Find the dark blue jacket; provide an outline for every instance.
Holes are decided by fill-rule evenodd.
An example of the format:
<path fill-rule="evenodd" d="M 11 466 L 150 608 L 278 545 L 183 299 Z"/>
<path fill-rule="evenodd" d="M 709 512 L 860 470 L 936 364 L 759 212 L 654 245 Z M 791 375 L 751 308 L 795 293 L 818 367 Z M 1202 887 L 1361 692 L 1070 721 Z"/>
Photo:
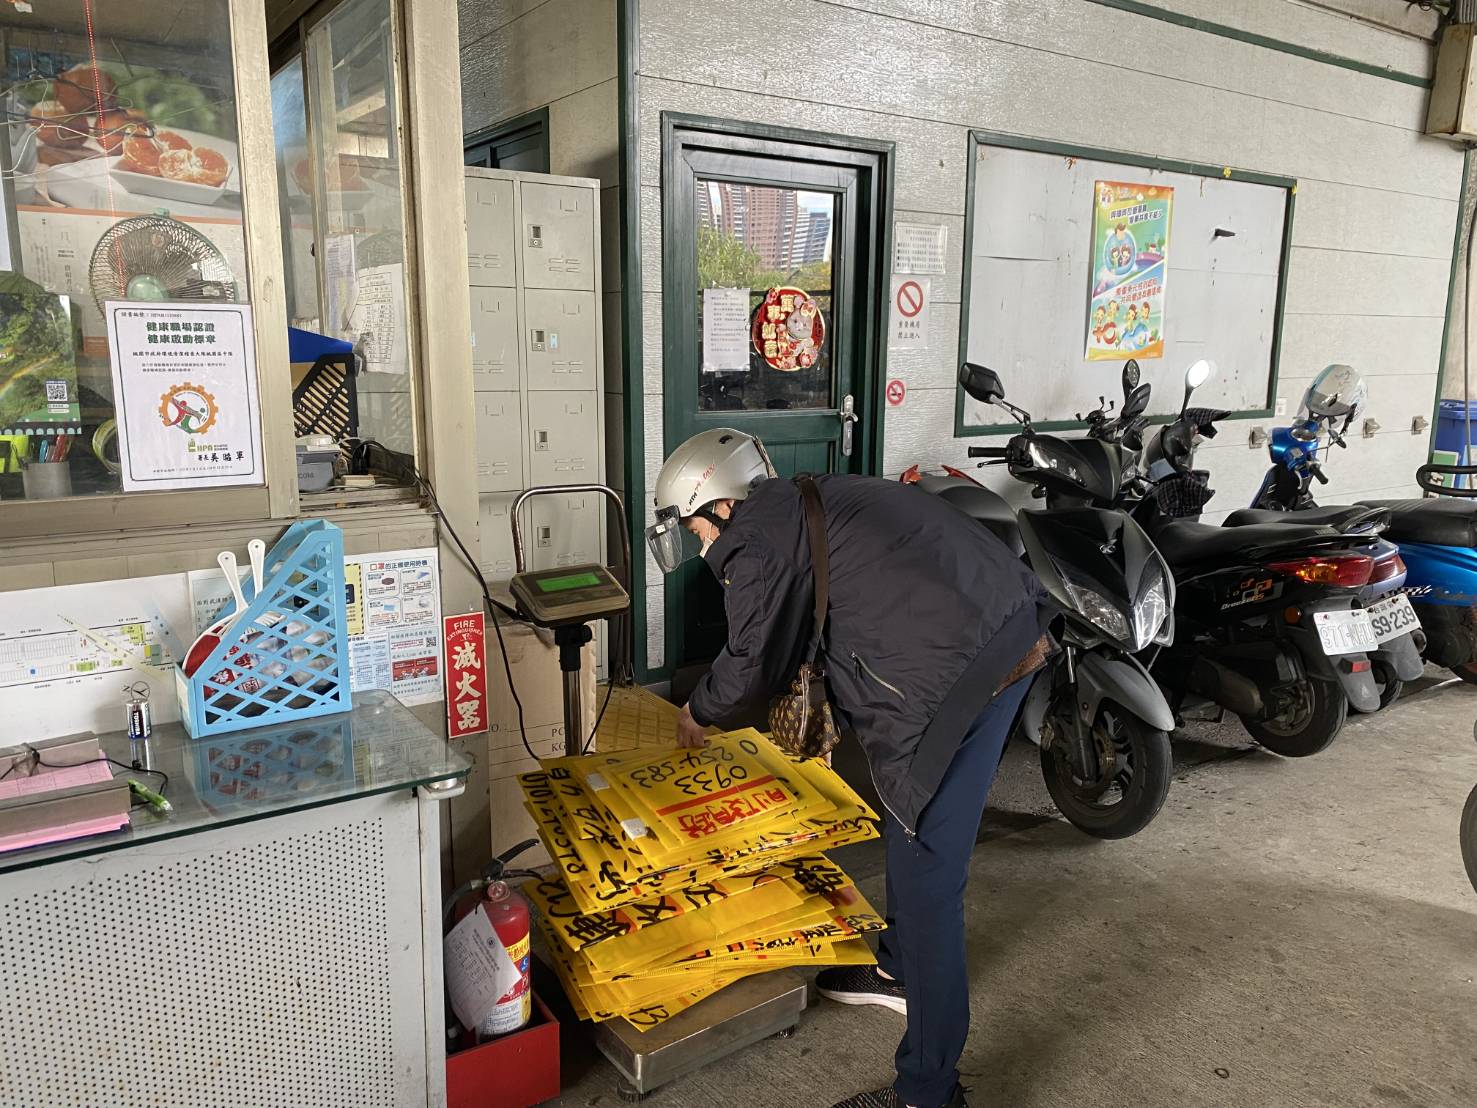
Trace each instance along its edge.
<path fill-rule="evenodd" d="M 816 477 L 825 510 L 830 568 L 830 609 L 823 661 L 840 725 L 862 743 L 883 805 L 910 831 L 933 796 L 969 725 L 989 702 L 998 686 L 1040 637 L 1049 619 L 1045 590 L 1032 572 L 995 536 L 944 501 L 910 485 L 845 474 Z M 814 622 L 811 562 L 801 493 L 791 480 L 765 481 L 740 505 L 705 558 L 725 587 L 729 641 L 689 700 L 697 722 L 727 727 L 789 686 L 802 659 Z"/>

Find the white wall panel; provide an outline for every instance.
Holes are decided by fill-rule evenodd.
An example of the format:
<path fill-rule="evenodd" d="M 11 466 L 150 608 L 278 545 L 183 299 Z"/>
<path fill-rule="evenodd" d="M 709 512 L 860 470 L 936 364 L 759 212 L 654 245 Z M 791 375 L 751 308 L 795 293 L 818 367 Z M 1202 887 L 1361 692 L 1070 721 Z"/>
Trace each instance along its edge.
<path fill-rule="evenodd" d="M 1026 131 L 1058 140 L 1317 179 L 1348 181 L 1425 195 L 1456 196 L 1451 147 L 1417 138 L 1424 90 L 1362 75 L 1357 95 L 1410 104 L 1404 126 L 1371 122 L 1304 105 L 1308 94 L 1292 86 L 1281 100 L 1210 84 L 1245 82 L 1250 89 L 1275 80 L 1299 60 L 1263 49 L 1251 76 L 1241 66 L 1211 65 L 1193 81 L 1128 70 L 1111 64 L 832 7 L 823 30 L 816 27 L 816 9 L 770 0 L 738 6 L 717 0 L 690 0 L 685 4 L 642 8 L 642 73 L 721 87 L 1011 132 Z M 710 50 L 706 44 L 753 42 L 758 52 L 774 41 L 817 41 L 828 42 L 828 50 L 791 52 L 782 66 L 769 65 L 742 49 Z M 1062 23 L 1088 17 L 1102 8 L 1081 1 L 1051 9 Z M 1151 106 L 1152 126 L 1125 125 L 1124 106 Z M 1324 66 L 1311 72 L 1313 88 L 1342 79 L 1347 71 Z M 762 41 L 751 36 L 756 23 L 767 29 Z M 804 121 L 803 110 L 783 118 Z"/>
<path fill-rule="evenodd" d="M 1386 430 L 1339 453 L 1340 495 L 1407 492 L 1426 439 L 1408 434 L 1408 417 L 1431 409 L 1461 171 L 1461 154 L 1449 145 L 1420 137 L 1426 90 L 1080 0 L 1040 7 L 1011 0 L 841 0 L 831 3 L 689 1 L 679 5 L 641 5 L 640 149 L 645 393 L 646 474 L 648 487 L 661 460 L 661 113 L 665 111 L 772 123 L 895 143 L 895 219 L 949 217 L 948 274 L 937 282 L 929 350 L 890 353 L 887 374 L 909 385 L 905 403 L 886 412 L 884 473 L 895 474 L 914 462 L 968 465 L 966 447 L 1003 438 L 953 438 L 959 317 L 951 284 L 962 263 L 967 141 L 970 128 L 1296 178 L 1298 185 L 1278 395 L 1289 396 L 1329 361 L 1349 361 L 1371 378 L 1371 412 Z M 1161 6 L 1258 34 L 1418 74 L 1430 71 L 1430 45 L 1318 5 L 1289 0 L 1164 0 Z M 1246 449 L 1246 433 L 1263 420 L 1232 422 L 1207 458 L 1227 510 L 1245 503 L 1266 465 L 1266 452 Z M 1022 326 L 1080 332 L 1081 295 L 1074 304 L 1022 300 Z M 1118 366 L 1106 362 L 1069 383 L 1086 408 L 1114 387 Z M 658 665 L 663 641 L 661 593 L 648 592 L 650 655 Z M 1419 28 L 1430 18 L 1390 3 L 1382 19 Z M 825 42 L 826 49 L 775 54 L 772 43 Z M 1142 125 L 1125 123 L 1125 104 L 1142 108 Z M 1193 295 L 1181 281 L 1168 295 Z M 1033 256 L 1028 227 L 1021 255 Z M 1366 0 L 1337 0 L 1355 10 Z"/>
<path fill-rule="evenodd" d="M 1329 74 L 1321 62 L 1166 22 L 1155 23 L 1144 16 L 1094 4 L 1073 3 L 1070 17 L 1065 17 L 1060 6 L 1023 4 L 1016 0 L 988 0 L 967 4 L 926 0 L 843 0 L 846 6 L 876 17 L 904 19 L 993 41 L 1089 59 L 1128 71 L 1163 76 L 1191 83 L 1208 83 L 1272 99 L 1305 103 L 1328 111 L 1407 127 L 1415 124 L 1419 89 L 1402 98 L 1366 96 L 1368 76 L 1347 70 Z M 1262 0 L 1257 6 L 1265 13 L 1275 6 L 1280 22 L 1298 6 L 1278 0 Z M 1124 44 L 1141 40 L 1150 35 L 1162 49 L 1124 49 Z M 1288 37 L 1283 25 L 1271 33 L 1262 27 L 1259 32 L 1280 39 Z M 1404 50 L 1406 58 L 1423 53 L 1418 43 L 1414 51 Z M 1384 55 L 1375 64 L 1390 66 L 1393 59 Z M 1378 37 L 1388 41 L 1396 37 L 1379 31 Z M 1219 23 L 1215 14 L 1201 17 Z"/>

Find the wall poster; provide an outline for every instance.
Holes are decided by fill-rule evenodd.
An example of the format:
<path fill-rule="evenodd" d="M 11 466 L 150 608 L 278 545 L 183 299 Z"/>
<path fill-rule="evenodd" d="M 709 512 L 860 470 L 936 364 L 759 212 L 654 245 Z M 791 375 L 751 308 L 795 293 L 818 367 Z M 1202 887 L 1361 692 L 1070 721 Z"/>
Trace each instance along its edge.
<path fill-rule="evenodd" d="M 254 338 L 250 305 L 226 303 L 143 303 L 135 301 L 106 301 L 107 323 L 124 491 L 143 491 L 261 484 L 264 480 Z"/>
<path fill-rule="evenodd" d="M 1086 360 L 1118 361 L 1163 357 L 1165 333 L 1165 291 L 1173 197 L 1172 186 L 1099 180 L 1094 183 L 1094 206 L 1092 232 L 1092 277 L 1087 320 Z"/>

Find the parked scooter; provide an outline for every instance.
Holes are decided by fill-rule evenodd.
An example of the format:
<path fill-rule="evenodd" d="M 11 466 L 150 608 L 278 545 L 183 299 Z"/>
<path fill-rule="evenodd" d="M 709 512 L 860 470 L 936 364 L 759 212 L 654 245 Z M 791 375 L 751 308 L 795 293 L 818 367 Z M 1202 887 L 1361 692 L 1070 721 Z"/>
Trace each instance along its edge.
<path fill-rule="evenodd" d="M 1471 467 L 1422 466 L 1416 480 L 1425 492 L 1439 494 L 1435 499 L 1368 500 L 1351 507 L 1319 507 L 1312 493 L 1313 482 L 1328 483 L 1319 458 L 1323 437 L 1338 447 L 1348 447 L 1344 435 L 1364 400 L 1364 384 L 1355 370 L 1345 365 L 1330 365 L 1309 386 L 1294 424 L 1274 429 L 1268 446 L 1272 461 L 1251 508 L 1232 513 L 1227 524 L 1264 522 L 1283 512 L 1298 512 L 1294 518 L 1339 525 L 1353 515 L 1374 506 L 1387 509 L 1383 537 L 1398 543 L 1405 568 L 1404 598 L 1371 610 L 1378 636 L 1396 636 L 1419 625 L 1426 659 L 1449 668 L 1466 681 L 1477 683 L 1477 504 L 1458 498 L 1475 490 L 1449 488 L 1433 478 L 1471 472 Z"/>
<path fill-rule="evenodd" d="M 1081 830 L 1101 838 L 1126 838 L 1148 825 L 1163 806 L 1173 763 L 1168 736 L 1175 723 L 1164 697 L 1134 654 L 1153 643 L 1171 640 L 1175 582 L 1143 531 L 1123 512 L 1104 507 L 1114 500 L 1120 475 L 1117 446 L 1096 439 L 1065 441 L 1035 432 L 1027 412 L 1008 403 L 998 375 L 984 367 L 966 363 L 959 381 L 974 399 L 1004 408 L 1023 428 L 1004 448 L 972 447 L 968 454 L 1008 466 L 1012 476 L 1042 490 L 1049 508 L 1016 512 L 1002 497 L 956 470 L 949 477 L 914 476 L 921 488 L 940 495 L 988 527 L 1024 557 L 1042 580 L 1062 616 L 1056 631 L 1062 648 L 1035 680 L 1017 723 L 1018 733 L 1038 743 L 1046 787 L 1063 815 Z"/>
<path fill-rule="evenodd" d="M 1181 415 L 1148 439 L 1136 473 L 1126 484 L 1142 494 L 1134 513 L 1174 571 L 1178 586 L 1176 641 L 1156 656 L 1151 669 L 1177 708 L 1195 697 L 1235 713 L 1251 736 L 1268 749 L 1286 756 L 1307 756 L 1326 748 L 1340 732 L 1350 703 L 1370 711 L 1380 703 L 1368 653 L 1376 645 L 1369 615 L 1359 604 L 1359 590 L 1368 585 L 1374 564 L 1370 551 L 1379 540 L 1374 534 L 1348 535 L 1324 525 L 1269 525 L 1226 528 L 1199 523 L 1195 518 L 1212 495 L 1205 472 L 1192 469 L 1197 438 L 1214 434 L 1214 424 L 1230 413 L 1189 407 L 1190 396 L 1211 374 L 1209 363 L 1199 362 L 1188 371 Z"/>

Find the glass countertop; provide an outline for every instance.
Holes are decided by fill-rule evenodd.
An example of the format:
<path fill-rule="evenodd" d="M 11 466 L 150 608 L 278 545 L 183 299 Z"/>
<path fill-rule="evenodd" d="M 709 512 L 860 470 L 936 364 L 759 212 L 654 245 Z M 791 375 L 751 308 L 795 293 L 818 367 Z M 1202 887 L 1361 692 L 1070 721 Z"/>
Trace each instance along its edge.
<path fill-rule="evenodd" d="M 0 853 L 0 874 L 82 857 L 383 793 L 454 781 L 467 775 L 471 763 L 386 691 L 355 692 L 352 711 L 289 724 L 274 725 L 193 741 L 179 724 L 159 725 L 148 742 L 148 765 L 169 775 L 164 794 L 174 810 L 160 813 L 135 801 L 129 826 L 116 832 Z M 125 732 L 101 736 L 104 754 L 129 766 L 134 756 Z M 158 792 L 158 776 L 114 767 L 114 776 L 130 776 Z"/>

